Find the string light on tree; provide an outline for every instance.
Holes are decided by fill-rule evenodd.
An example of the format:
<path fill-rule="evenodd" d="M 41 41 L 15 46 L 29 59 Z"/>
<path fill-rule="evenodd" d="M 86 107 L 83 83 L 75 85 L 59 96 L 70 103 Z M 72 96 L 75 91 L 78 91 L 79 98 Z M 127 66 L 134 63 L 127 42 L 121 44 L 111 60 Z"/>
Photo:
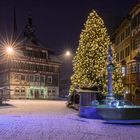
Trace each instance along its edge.
<path fill-rule="evenodd" d="M 72 84 L 70 90 L 71 94 L 73 90 L 78 87 L 81 88 L 89 88 L 98 87 L 96 88 L 102 87 L 102 93 L 107 93 L 107 73 L 106 69 L 107 63 L 108 50 L 108 46 L 110 42 L 110 38 L 107 34 L 107 30 L 104 24 L 104 22 L 94 10 L 89 14 L 89 15 L 82 31 L 80 35 L 79 45 L 77 51 L 76 50 L 76 55 L 73 60 L 73 72 L 74 72 L 71 78 L 71 82 Z M 124 87 L 122 83 L 122 75 L 120 71 L 120 66 L 116 61 L 116 55 L 113 48 L 112 49 L 113 60 L 112 61 L 115 66 L 115 70 L 114 68 L 112 79 L 113 77 L 113 93 L 120 94 L 121 94 L 124 89 L 122 88 Z"/>

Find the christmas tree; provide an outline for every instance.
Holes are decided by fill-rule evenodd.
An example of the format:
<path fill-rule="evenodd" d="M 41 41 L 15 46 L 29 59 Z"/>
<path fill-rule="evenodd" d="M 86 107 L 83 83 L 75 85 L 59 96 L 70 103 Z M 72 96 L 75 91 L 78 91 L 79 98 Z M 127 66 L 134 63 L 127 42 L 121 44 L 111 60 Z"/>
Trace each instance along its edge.
<path fill-rule="evenodd" d="M 101 91 L 102 91 L 103 94 L 107 93 L 107 71 L 106 67 L 107 67 L 108 46 L 110 42 L 110 38 L 107 34 L 107 30 L 104 24 L 104 21 L 99 17 L 97 13 L 93 10 L 89 15 L 82 31 L 80 35 L 79 46 L 76 52 L 76 54 L 73 60 L 73 74 L 71 78 L 71 82 L 72 84 L 70 89 L 70 93 L 72 93 L 75 88 L 93 88 L 93 87 Z M 113 92 L 117 94 L 121 94 L 123 91 L 122 76 L 120 66 L 116 61 L 116 55 L 113 48 L 112 47 L 113 57 L 113 63 L 115 67 L 112 78 L 113 80 Z"/>

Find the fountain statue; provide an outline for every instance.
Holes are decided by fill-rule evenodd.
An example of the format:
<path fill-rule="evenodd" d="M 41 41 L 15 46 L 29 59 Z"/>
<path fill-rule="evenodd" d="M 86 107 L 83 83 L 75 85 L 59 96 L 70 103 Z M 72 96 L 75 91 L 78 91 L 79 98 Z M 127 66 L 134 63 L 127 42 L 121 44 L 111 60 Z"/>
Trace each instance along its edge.
<path fill-rule="evenodd" d="M 112 90 L 112 73 L 114 69 L 114 66 L 112 62 L 112 54 L 111 45 L 109 45 L 108 50 L 108 63 L 107 67 L 108 79 L 108 92 L 106 98 L 106 103 L 109 105 L 111 105 L 111 102 L 114 101 L 114 98 Z"/>

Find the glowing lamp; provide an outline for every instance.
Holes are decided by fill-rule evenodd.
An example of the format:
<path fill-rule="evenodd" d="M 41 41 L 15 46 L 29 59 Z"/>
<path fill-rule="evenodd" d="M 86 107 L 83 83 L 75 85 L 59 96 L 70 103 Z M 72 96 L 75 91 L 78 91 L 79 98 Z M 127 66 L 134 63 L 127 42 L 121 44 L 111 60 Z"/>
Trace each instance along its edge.
<path fill-rule="evenodd" d="M 70 56 L 70 52 L 68 50 L 66 53 L 66 56 Z"/>
<path fill-rule="evenodd" d="M 6 49 L 6 51 L 8 55 L 12 55 L 14 51 L 12 47 L 10 46 L 9 45 Z"/>

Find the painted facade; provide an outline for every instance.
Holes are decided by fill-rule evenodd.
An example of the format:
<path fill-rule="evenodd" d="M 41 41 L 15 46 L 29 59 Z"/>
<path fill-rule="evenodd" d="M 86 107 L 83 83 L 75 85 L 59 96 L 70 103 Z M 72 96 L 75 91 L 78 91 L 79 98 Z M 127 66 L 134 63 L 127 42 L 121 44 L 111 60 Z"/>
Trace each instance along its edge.
<path fill-rule="evenodd" d="M 1 91 L 8 95 L 12 98 L 17 99 L 57 99 L 59 96 L 59 82 L 60 68 L 61 64 L 57 57 L 55 56 L 51 50 L 47 48 L 43 45 L 40 42 L 36 37 L 34 33 L 31 17 L 30 19 L 29 17 L 27 25 L 25 27 L 24 35 L 23 39 L 22 37 L 20 38 L 24 41 L 18 45 L 14 48 L 15 53 L 14 51 L 13 57 L 3 60 L 2 56 L 1 55 L 0 64 L 0 87 Z"/>
<path fill-rule="evenodd" d="M 126 96 L 127 99 L 131 101 L 135 104 L 140 104 L 140 2 L 138 2 L 132 9 L 128 14 L 128 15 L 115 30 L 112 36 L 113 47 L 115 48 L 117 55 L 117 61 L 121 63 L 122 69 L 121 69 L 123 76 L 124 83 L 127 89 Z"/>

